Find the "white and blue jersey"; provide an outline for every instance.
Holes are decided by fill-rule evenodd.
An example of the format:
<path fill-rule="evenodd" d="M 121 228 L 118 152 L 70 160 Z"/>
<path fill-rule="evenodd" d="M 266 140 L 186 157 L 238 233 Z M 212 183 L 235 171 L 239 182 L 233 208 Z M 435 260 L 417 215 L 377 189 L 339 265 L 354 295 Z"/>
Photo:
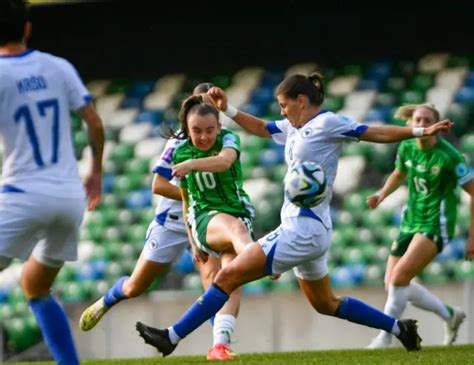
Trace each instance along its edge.
<path fill-rule="evenodd" d="M 29 50 L 13 56 L 0 56 L 0 135 L 3 139 L 4 151 L 0 191 L 29 192 L 68 198 L 85 197 L 83 186 L 80 180 L 72 141 L 70 112 L 78 110 L 92 99 L 74 67 L 64 59 L 35 50 Z"/>
<path fill-rule="evenodd" d="M 155 220 L 156 222 L 173 231 L 186 232 L 183 219 L 182 208 L 182 202 L 161 196 L 155 211 Z M 184 140 L 170 139 L 167 143 L 156 165 L 153 170 L 153 172 L 160 175 L 169 180 L 173 185 L 177 185 L 177 179 L 172 176 L 172 160 L 174 151 Z"/>
<path fill-rule="evenodd" d="M 297 128 L 293 127 L 287 119 L 268 123 L 267 128 L 276 143 L 285 145 L 285 158 L 289 172 L 298 161 L 313 161 L 321 165 L 325 172 L 327 181 L 327 195 L 323 202 L 314 208 L 300 208 L 290 202 L 286 197 L 281 212 L 282 221 L 286 218 L 302 216 L 307 216 L 320 220 L 326 228 L 332 228 L 329 204 L 332 197 L 332 188 L 337 170 L 338 161 L 342 151 L 344 141 L 358 141 L 361 134 L 367 130 L 368 126 L 361 124 L 343 116 L 327 111 L 322 111 L 301 127 Z"/>

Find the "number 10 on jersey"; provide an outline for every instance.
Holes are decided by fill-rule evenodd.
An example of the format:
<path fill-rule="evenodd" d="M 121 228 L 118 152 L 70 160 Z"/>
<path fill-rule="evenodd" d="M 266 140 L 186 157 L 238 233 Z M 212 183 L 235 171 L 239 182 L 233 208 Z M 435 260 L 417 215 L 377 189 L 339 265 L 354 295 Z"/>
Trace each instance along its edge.
<path fill-rule="evenodd" d="M 204 192 L 204 190 L 209 189 L 214 189 L 216 186 L 216 181 L 213 173 L 207 172 L 196 172 L 195 175 L 195 179 L 197 184 L 200 191 L 200 192 Z"/>

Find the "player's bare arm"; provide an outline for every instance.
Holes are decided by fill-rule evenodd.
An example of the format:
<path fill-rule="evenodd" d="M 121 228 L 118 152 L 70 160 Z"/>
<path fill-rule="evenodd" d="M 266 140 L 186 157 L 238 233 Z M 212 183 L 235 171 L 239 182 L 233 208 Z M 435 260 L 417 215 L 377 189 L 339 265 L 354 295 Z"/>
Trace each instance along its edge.
<path fill-rule="evenodd" d="M 234 108 L 228 104 L 227 97 L 224 91 L 217 87 L 212 87 L 208 92 L 208 94 L 212 99 L 217 108 L 223 112 L 229 117 L 239 124 L 245 130 L 250 133 L 261 137 L 270 138 L 271 134 L 267 131 L 266 122 L 254 116 L 241 111 L 238 111 Z M 231 109 L 232 107 L 237 114 L 233 115 L 228 115 L 230 107 Z"/>
<path fill-rule="evenodd" d="M 215 156 L 188 160 L 184 161 L 173 166 L 173 176 L 183 177 L 192 171 L 199 171 L 210 172 L 215 173 L 224 171 L 230 168 L 235 161 L 237 159 L 238 155 L 235 149 L 231 148 L 224 148 L 219 154 Z"/>
<path fill-rule="evenodd" d="M 449 120 L 442 120 L 428 127 L 419 129 L 415 131 L 417 128 L 393 126 L 370 126 L 360 137 L 360 139 L 365 141 L 381 143 L 391 143 L 413 138 L 418 137 L 433 136 L 440 132 L 449 133 L 454 123 Z M 417 135 L 418 132 L 422 135 Z"/>
<path fill-rule="evenodd" d="M 381 190 L 367 198 L 367 204 L 370 208 L 374 209 L 378 207 L 384 199 L 396 190 L 397 190 L 404 180 L 406 176 L 406 172 L 400 170 L 396 168 L 387 179 L 384 185 Z"/>
<path fill-rule="evenodd" d="M 152 185 L 152 193 L 163 196 L 170 199 L 181 201 L 182 199 L 181 193 L 179 188 L 171 183 L 168 179 L 164 177 L 159 174 L 154 174 Z"/>
<path fill-rule="evenodd" d="M 92 103 L 88 103 L 78 111 L 80 115 L 87 125 L 89 142 L 92 154 L 91 164 L 89 172 L 84 181 L 84 185 L 88 199 L 88 209 L 93 210 L 98 204 L 100 200 L 102 185 L 102 165 L 104 141 L 104 130 L 101 119 L 97 113 Z"/>

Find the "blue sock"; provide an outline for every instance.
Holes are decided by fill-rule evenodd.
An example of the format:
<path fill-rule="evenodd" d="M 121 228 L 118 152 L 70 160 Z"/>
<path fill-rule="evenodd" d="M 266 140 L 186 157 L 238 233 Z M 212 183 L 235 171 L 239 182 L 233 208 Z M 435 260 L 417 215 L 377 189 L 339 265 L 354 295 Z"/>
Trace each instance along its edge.
<path fill-rule="evenodd" d="M 384 330 L 389 333 L 391 333 L 394 324 L 396 320 L 395 319 L 372 307 L 363 302 L 351 297 L 342 297 L 338 308 L 334 316 L 356 323 L 370 327 Z"/>
<path fill-rule="evenodd" d="M 178 336 L 182 339 L 192 332 L 207 320 L 216 314 L 223 306 L 229 298 L 229 295 L 222 291 L 219 287 L 214 284 L 212 284 L 208 289 L 188 310 L 181 318 L 181 319 L 172 326 Z"/>
<path fill-rule="evenodd" d="M 55 360 L 58 365 L 78 365 L 79 361 L 73 340 L 68 320 L 64 311 L 57 301 L 49 293 L 49 295 L 33 299 L 29 301 L 29 305 L 41 329 L 44 338 Z"/>
<path fill-rule="evenodd" d="M 104 304 L 109 307 L 111 307 L 119 302 L 124 299 L 127 299 L 122 290 L 123 283 L 130 277 L 127 276 L 123 276 L 108 290 L 104 297 Z"/>

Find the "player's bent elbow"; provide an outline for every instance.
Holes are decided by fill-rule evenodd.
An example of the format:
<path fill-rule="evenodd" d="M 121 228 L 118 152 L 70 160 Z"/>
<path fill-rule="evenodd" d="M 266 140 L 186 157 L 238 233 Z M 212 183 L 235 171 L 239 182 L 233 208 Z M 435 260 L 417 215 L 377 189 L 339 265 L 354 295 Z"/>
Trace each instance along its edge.
<path fill-rule="evenodd" d="M 230 169 L 231 165 L 232 167 L 232 163 L 228 161 L 225 161 L 222 165 L 222 170 L 221 170 L 222 172 L 227 170 Z"/>
<path fill-rule="evenodd" d="M 219 164 L 218 167 L 217 167 L 215 172 L 223 172 L 229 169 L 232 165 L 233 161 L 230 161 L 224 158 L 222 158 L 220 162 L 219 160 Z"/>

